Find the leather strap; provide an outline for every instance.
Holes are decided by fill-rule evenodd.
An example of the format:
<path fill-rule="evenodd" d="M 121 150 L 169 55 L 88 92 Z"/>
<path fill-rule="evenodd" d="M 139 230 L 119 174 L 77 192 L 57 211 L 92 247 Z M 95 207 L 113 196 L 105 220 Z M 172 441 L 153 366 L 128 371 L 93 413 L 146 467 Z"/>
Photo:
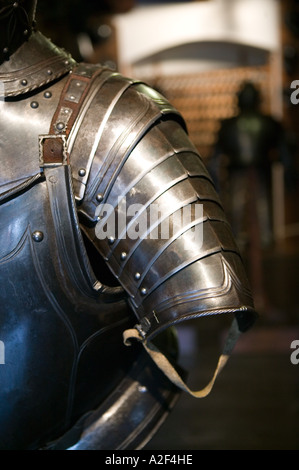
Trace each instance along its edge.
<path fill-rule="evenodd" d="M 69 160 L 67 149 L 67 139 L 79 113 L 83 102 L 86 97 L 95 78 L 103 72 L 104 68 L 83 64 L 81 64 L 70 73 L 61 94 L 58 105 L 52 119 L 48 135 L 43 135 L 39 136 L 40 159 L 40 167 L 53 166 L 61 164 L 67 164 Z"/>
<path fill-rule="evenodd" d="M 150 356 L 163 373 L 167 376 L 169 380 L 182 390 L 196 398 L 204 398 L 210 393 L 219 374 L 226 364 L 237 341 L 241 333 L 238 327 L 237 319 L 234 319 L 230 328 L 225 344 L 223 352 L 219 358 L 217 366 L 211 381 L 203 389 L 196 391 L 192 391 L 186 384 L 173 366 L 159 349 L 152 343 L 143 338 L 140 332 L 136 328 L 134 329 L 127 330 L 123 333 L 124 343 L 127 347 L 131 345 L 131 339 L 136 339 L 142 343 L 145 349 Z"/>

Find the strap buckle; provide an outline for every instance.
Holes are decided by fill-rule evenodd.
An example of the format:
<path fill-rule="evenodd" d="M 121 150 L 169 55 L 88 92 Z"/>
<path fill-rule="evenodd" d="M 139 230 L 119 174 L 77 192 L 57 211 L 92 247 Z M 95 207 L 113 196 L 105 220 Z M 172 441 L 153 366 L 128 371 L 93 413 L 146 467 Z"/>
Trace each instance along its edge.
<path fill-rule="evenodd" d="M 50 135 L 39 135 L 39 159 L 40 167 L 50 167 L 64 165 L 68 164 L 67 139 L 66 135 L 62 134 L 53 135 L 49 134 Z"/>

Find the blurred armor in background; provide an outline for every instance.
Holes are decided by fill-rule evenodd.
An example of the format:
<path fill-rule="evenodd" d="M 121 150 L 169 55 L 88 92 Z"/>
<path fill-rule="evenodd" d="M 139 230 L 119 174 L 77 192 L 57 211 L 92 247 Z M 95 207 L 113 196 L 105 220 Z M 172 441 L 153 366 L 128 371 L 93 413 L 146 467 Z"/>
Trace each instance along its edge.
<path fill-rule="evenodd" d="M 185 320 L 226 313 L 232 316 L 232 327 L 216 373 L 207 388 L 193 394 L 199 398 L 207 395 L 240 333 L 250 327 L 256 316 L 246 275 L 241 258 L 211 179 L 199 155 L 187 136 L 183 118 L 162 96 L 143 83 L 125 77 L 106 67 L 76 62 L 70 54 L 59 48 L 36 29 L 34 18 L 36 2 L 32 0 L 9 1 L 0 0 L 1 91 L 0 182 L 0 339 L 5 348 L 5 363 L 0 365 L 0 448 L 5 449 L 139 449 L 148 441 L 164 420 L 185 385 L 179 372 L 179 353 L 174 326 Z"/>
<path fill-rule="evenodd" d="M 272 165 L 279 161 L 285 168 L 289 168 L 289 155 L 284 130 L 280 122 L 268 115 L 263 114 L 260 109 L 261 97 L 258 88 L 252 82 L 244 82 L 241 87 L 237 97 L 239 111 L 237 115 L 221 122 L 220 128 L 214 154 L 210 164 L 210 169 L 215 181 L 241 252 L 245 254 L 249 246 L 249 259 L 251 270 L 251 281 L 256 301 L 263 296 L 261 292 L 262 286 L 261 249 L 273 245 Z"/>
<path fill-rule="evenodd" d="M 248 213 L 249 206 L 245 205 L 251 194 L 255 201 L 256 215 L 261 237 L 265 244 L 269 244 L 272 236 L 271 223 L 271 164 L 279 160 L 283 151 L 284 141 L 283 129 L 280 123 L 270 116 L 263 114 L 260 110 L 260 93 L 254 84 L 247 82 L 242 86 L 238 95 L 238 103 L 239 113 L 234 117 L 222 121 L 217 140 L 213 164 L 211 171 L 215 177 L 231 221 L 233 230 L 241 247 L 243 242 L 241 238 L 246 232 L 252 219 Z"/>

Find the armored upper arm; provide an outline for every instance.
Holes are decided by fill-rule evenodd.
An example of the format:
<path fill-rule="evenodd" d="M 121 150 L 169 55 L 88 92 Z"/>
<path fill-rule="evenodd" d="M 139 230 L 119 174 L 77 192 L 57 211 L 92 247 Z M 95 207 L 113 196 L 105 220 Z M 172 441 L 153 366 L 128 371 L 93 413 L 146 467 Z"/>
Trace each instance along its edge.
<path fill-rule="evenodd" d="M 163 97 L 147 86 L 116 75 L 109 77 L 94 96 L 81 122 L 79 133 L 85 136 L 84 143 L 88 148 L 89 158 L 86 166 L 83 159 L 82 138 L 73 144 L 71 159 L 83 229 L 96 246 L 112 272 L 128 294 L 129 302 L 137 317 L 139 330 L 145 338 L 149 339 L 168 326 L 189 318 L 220 313 L 236 313 L 240 328 L 245 329 L 252 320 L 253 304 L 243 264 L 217 194 L 209 175 L 197 151 L 187 136 L 181 116 Z M 100 124 L 90 136 L 89 121 L 97 118 Z"/>
<path fill-rule="evenodd" d="M 0 154 L 2 165 L 0 184 L 0 280 L 1 320 L 0 335 L 7 361 L 0 369 L 0 447 L 6 449 L 139 449 L 159 426 L 173 405 L 178 391 L 156 367 L 141 348 L 126 348 L 121 338 L 137 337 L 146 349 L 152 346 L 150 339 L 169 326 L 188 318 L 224 312 L 236 312 L 239 328 L 244 329 L 252 318 L 252 301 L 240 257 L 210 178 L 197 152 L 188 139 L 183 119 L 163 97 L 145 85 L 93 64 L 78 64 L 66 53 L 55 46 L 39 32 L 34 32 L 8 60 L 0 64 L 1 90 L 1 130 Z M 174 358 L 171 330 L 160 336 L 164 352 Z M 113 285 L 107 282 L 107 271 L 104 260 L 114 276 Z M 21 1 L 6 7 L 17 12 Z M 82 230 L 92 243 L 92 253 Z"/>

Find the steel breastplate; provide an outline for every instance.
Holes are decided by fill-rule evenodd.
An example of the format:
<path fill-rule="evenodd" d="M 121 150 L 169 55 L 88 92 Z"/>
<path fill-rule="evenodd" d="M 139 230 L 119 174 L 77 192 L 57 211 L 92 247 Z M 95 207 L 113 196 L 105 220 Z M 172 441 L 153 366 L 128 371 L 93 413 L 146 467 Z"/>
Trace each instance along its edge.
<path fill-rule="evenodd" d="M 130 350 L 123 345 L 122 334 L 134 321 L 125 301 L 105 293 L 90 268 L 82 240 L 71 190 L 71 183 L 69 166 L 49 170 L 46 181 L 42 179 L 35 181 L 20 193 L 11 195 L 2 201 L 0 208 L 0 230 L 1 254 L 0 265 L 1 281 L 0 285 L 1 309 L 0 337 L 5 347 L 5 363 L 0 366 L 0 417 L 0 449 L 35 449 L 40 447 L 61 448 L 60 436 L 66 433 L 62 440 L 64 448 L 74 446 L 84 432 L 84 427 L 90 425 L 92 439 L 79 444 L 79 448 L 111 449 L 115 447 L 140 445 L 140 439 L 145 441 L 161 418 L 168 413 L 170 403 L 177 394 L 164 377 L 160 375 L 138 349 Z M 156 394 L 147 393 L 147 386 L 156 390 Z M 75 423 L 83 416 L 86 420 L 79 425 Z M 110 415 L 109 421 L 103 418 L 106 412 Z M 139 423 L 140 435 L 134 430 Z M 135 414 L 137 401 L 139 411 L 136 418 Z M 74 435 L 67 433 L 74 426 Z M 151 421 L 146 417 L 151 410 Z M 38 410 L 39 420 L 35 419 Z"/>
<path fill-rule="evenodd" d="M 0 449 L 34 449 L 45 446 L 53 448 L 63 445 L 57 439 L 67 433 L 63 440 L 64 448 L 75 445 L 83 432 L 85 425 L 81 418 L 87 416 L 86 426 L 92 425 L 92 443 L 82 444 L 83 448 L 110 448 L 140 444 L 169 410 L 169 403 L 177 394 L 167 380 L 159 375 L 139 349 L 129 350 L 123 343 L 122 332 L 134 322 L 133 315 L 128 306 L 122 288 L 105 286 L 97 279 L 91 267 L 79 224 L 73 190 L 70 165 L 53 166 L 44 171 L 39 165 L 39 136 L 47 134 L 69 70 L 65 67 L 63 73 L 66 77 L 52 83 L 46 88 L 40 88 L 37 81 L 33 86 L 34 94 L 19 94 L 1 103 L 1 139 L 0 156 L 2 168 L 0 182 L 0 339 L 5 349 L 5 363 L 0 365 Z M 157 396 L 139 392 L 140 379 L 156 389 Z M 138 397 L 139 401 L 138 421 L 140 433 L 136 433 L 135 403 Z M 110 419 L 94 424 L 111 406 Z M 68 431 L 75 425 L 76 431 L 70 438 Z M 154 408 L 152 419 L 148 420 L 147 413 Z M 118 390 L 122 390 L 126 400 L 119 396 Z M 118 429 L 110 433 L 116 422 Z M 100 272 L 105 280 L 104 267 Z M 80 427 L 74 423 L 81 419 Z M 157 373 L 160 378 L 155 386 Z"/>
<path fill-rule="evenodd" d="M 66 166 L 60 175 L 53 171 L 50 177 L 50 189 L 45 181 L 34 184 L 24 192 L 2 203 L 0 211 L 0 230 L 1 252 L 0 261 L 1 283 L 1 321 L 0 336 L 5 346 L 5 363 L 0 369 L 1 422 L 0 437 L 0 448 L 19 448 L 34 447 L 49 437 L 53 439 L 53 432 L 62 433 L 78 417 L 100 403 L 122 378 L 132 361 L 132 355 L 122 344 L 120 340 L 124 325 L 130 325 L 130 314 L 124 301 L 105 303 L 98 292 L 95 279 L 86 259 L 74 213 L 71 209 L 71 198 L 67 197 L 68 178 Z M 34 419 L 35 409 L 39 409 L 39 419 L 36 423 Z M 31 425 L 24 434 L 23 424 Z"/>

